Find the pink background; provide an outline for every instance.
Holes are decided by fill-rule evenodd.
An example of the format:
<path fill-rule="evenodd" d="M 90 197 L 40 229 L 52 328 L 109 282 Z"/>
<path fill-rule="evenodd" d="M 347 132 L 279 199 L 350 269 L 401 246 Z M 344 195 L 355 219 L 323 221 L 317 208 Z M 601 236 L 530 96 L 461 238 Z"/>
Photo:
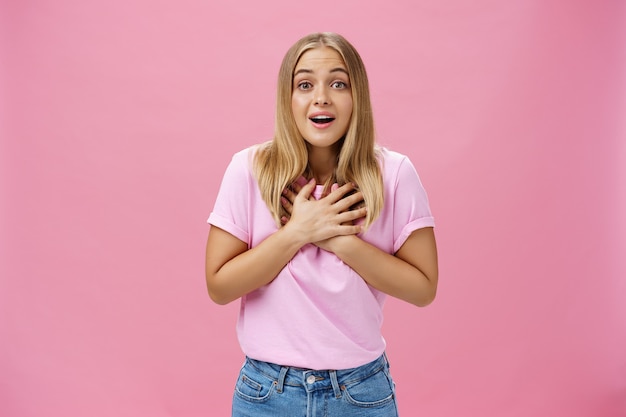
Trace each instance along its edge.
<path fill-rule="evenodd" d="M 486 0 L 323 1 L 312 3 L 283 1 L 45 0 L 3 1 L 0 8 L 0 93 L 0 415 L 8 417 L 228 416 L 233 383 L 242 359 L 234 331 L 237 303 L 222 307 L 212 304 L 206 294 L 203 265 L 208 216 L 224 169 L 233 152 L 272 136 L 276 72 L 285 51 L 298 37 L 316 30 L 340 31 L 361 51 L 369 72 L 380 142 L 410 155 L 422 177 L 436 217 L 441 269 L 440 289 L 436 303 L 422 310 L 391 299 L 386 308 L 385 332 L 403 416 L 523 416 L 626 417 L 626 1 Z"/>

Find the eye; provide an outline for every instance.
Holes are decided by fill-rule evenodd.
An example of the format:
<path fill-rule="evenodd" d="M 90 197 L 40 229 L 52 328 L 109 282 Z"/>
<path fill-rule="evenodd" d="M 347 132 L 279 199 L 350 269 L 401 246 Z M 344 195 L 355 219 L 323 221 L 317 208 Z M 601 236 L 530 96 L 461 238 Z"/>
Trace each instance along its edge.
<path fill-rule="evenodd" d="M 307 90 L 311 88 L 312 86 L 312 84 L 310 82 L 306 81 L 302 81 L 297 84 L 297 88 L 301 90 Z"/>
<path fill-rule="evenodd" d="M 344 89 L 348 87 L 347 83 L 346 83 L 342 81 L 336 81 L 331 84 L 332 89 L 333 88 L 338 89 Z"/>

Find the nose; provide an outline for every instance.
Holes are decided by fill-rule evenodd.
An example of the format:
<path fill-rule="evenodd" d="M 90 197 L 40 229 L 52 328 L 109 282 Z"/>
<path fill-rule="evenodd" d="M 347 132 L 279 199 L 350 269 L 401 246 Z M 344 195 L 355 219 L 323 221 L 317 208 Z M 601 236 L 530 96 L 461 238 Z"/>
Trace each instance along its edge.
<path fill-rule="evenodd" d="M 314 101 L 316 105 L 329 105 L 330 103 L 330 99 L 327 91 L 326 88 L 320 87 L 316 92 L 315 99 Z"/>

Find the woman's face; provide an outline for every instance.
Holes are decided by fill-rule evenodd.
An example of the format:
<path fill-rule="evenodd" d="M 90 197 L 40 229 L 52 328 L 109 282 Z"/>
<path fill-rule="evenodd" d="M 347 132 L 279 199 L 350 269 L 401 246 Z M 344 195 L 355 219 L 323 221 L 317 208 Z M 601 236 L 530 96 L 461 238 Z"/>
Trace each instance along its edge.
<path fill-rule="evenodd" d="M 298 130 L 307 142 L 314 147 L 325 148 L 336 144 L 338 140 L 344 136 L 350 123 L 352 112 L 352 96 L 349 78 L 346 67 L 339 53 L 330 47 L 319 47 L 307 51 L 302 55 L 294 71 L 292 101 L 292 110 Z"/>

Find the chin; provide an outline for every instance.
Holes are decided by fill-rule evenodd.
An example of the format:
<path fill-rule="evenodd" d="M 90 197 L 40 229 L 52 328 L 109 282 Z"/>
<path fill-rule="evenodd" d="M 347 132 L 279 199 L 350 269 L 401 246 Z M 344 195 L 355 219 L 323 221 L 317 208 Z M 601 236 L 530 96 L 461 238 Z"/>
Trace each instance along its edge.
<path fill-rule="evenodd" d="M 336 144 L 344 138 L 345 134 L 341 135 L 335 134 L 337 135 L 329 134 L 321 134 L 314 132 L 317 134 L 307 135 L 309 136 L 304 136 L 306 141 L 310 144 L 314 146 L 325 147 L 331 146 Z"/>
<path fill-rule="evenodd" d="M 319 139 L 313 138 L 312 140 L 306 139 L 305 140 L 310 146 L 320 148 L 326 148 L 331 147 L 337 144 L 340 140 L 340 138 L 334 139 Z"/>

